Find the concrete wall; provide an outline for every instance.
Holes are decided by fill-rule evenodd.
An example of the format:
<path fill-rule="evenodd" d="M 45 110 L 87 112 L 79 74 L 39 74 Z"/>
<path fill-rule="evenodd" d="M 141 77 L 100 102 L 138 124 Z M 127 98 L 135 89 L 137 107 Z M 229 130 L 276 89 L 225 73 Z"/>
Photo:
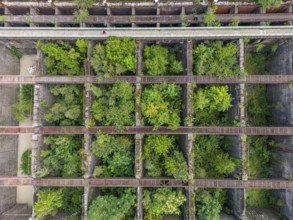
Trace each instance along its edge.
<path fill-rule="evenodd" d="M 274 126 L 292 126 L 293 122 L 293 89 L 290 89 L 288 84 L 284 84 L 280 85 L 268 85 L 268 94 L 269 100 L 272 105 L 272 120 L 271 124 Z M 292 136 L 285 136 L 283 137 L 273 137 L 276 143 L 276 147 L 274 150 L 273 173 L 272 171 L 273 178 L 285 178 L 287 179 L 293 177 L 293 140 Z M 281 45 L 276 53 L 271 57 L 269 62 L 268 67 L 272 74 L 284 74 L 289 75 L 293 74 L 292 62 L 293 56 L 293 40 L 287 40 Z M 283 205 L 282 207 L 276 207 L 276 211 L 281 213 L 286 219 L 293 219 L 293 190 L 274 190 L 273 192 L 276 198 L 282 201 Z"/>
<path fill-rule="evenodd" d="M 17 135 L 0 135 L 0 176 L 17 176 L 17 159 L 18 137 Z M 1 105 L 0 106 L 0 125 L 18 125 L 13 119 L 11 114 L 12 106 L 16 101 L 18 92 L 18 86 L 2 85 L 0 88 Z M 10 53 L 9 49 L 0 44 L 0 54 L 1 52 L 0 61 L 0 75 L 15 75 L 19 74 L 19 68 L 20 64 L 18 59 Z M 0 188 L 0 213 L 1 213 L 12 207 L 16 201 L 16 187 L 12 188 Z"/>

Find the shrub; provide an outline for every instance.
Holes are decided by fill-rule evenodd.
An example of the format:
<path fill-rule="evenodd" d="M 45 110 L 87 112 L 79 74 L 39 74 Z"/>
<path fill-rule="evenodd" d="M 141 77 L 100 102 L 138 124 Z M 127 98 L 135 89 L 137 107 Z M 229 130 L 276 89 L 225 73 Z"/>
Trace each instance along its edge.
<path fill-rule="evenodd" d="M 280 5 L 282 1 L 278 0 L 256 0 L 257 3 L 260 4 L 261 7 L 266 9 L 267 8 L 276 7 L 280 6 Z"/>
<path fill-rule="evenodd" d="M 27 150 L 22 154 L 21 158 L 21 162 L 20 169 L 22 174 L 25 175 L 31 175 L 31 154 L 32 154 L 31 150 Z"/>
<path fill-rule="evenodd" d="M 182 104 L 181 95 L 181 87 L 174 84 L 170 84 L 165 83 L 161 84 L 156 84 L 148 86 L 145 88 L 142 94 L 142 113 L 146 120 L 149 124 L 154 125 L 154 130 L 158 129 L 161 125 L 167 125 L 171 129 L 177 129 L 180 125 L 180 116 Z"/>
<path fill-rule="evenodd" d="M 12 111 L 14 119 L 19 122 L 24 120 L 30 116 L 31 114 L 32 109 L 33 89 L 34 87 L 31 85 L 21 85 L 20 90 L 20 94 L 19 94 L 17 103 L 15 103 L 12 107 Z"/>

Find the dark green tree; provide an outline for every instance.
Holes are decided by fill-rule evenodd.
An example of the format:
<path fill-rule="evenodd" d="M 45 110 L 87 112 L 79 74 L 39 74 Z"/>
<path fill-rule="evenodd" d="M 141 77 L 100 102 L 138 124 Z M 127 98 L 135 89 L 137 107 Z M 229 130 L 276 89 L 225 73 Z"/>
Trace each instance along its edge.
<path fill-rule="evenodd" d="M 27 150 L 24 152 L 23 153 L 21 157 L 21 162 L 20 169 L 22 174 L 25 175 L 31 175 L 31 157 L 32 153 L 31 150 Z"/>
<path fill-rule="evenodd" d="M 129 126 L 134 125 L 134 120 L 135 122 L 134 115 L 134 87 L 130 84 L 126 82 L 117 82 L 111 87 L 104 86 L 102 87 L 95 87 L 91 85 L 88 85 L 95 97 L 95 99 L 93 102 L 91 110 L 95 119 L 102 125 L 108 125 L 115 126 L 117 130 L 123 130 L 125 126 Z"/>
<path fill-rule="evenodd" d="M 154 130 L 158 129 L 161 125 L 167 125 L 171 129 L 176 129 L 180 126 L 181 118 L 180 120 L 181 107 L 182 109 L 181 93 L 182 91 L 179 85 L 163 83 L 164 84 L 156 84 L 148 86 L 145 88 L 142 94 L 142 113 L 144 117 L 145 121 L 154 126 Z"/>
<path fill-rule="evenodd" d="M 92 143 L 91 150 L 92 155 L 101 159 L 102 165 L 95 168 L 96 172 L 98 171 L 100 172 L 95 174 L 98 176 L 107 177 L 126 177 L 133 176 L 133 164 L 134 158 L 133 145 L 133 141 L 130 137 L 126 136 L 110 135 L 99 133 L 97 133 L 96 136 L 97 139 Z"/>
<path fill-rule="evenodd" d="M 223 77 L 230 77 L 235 75 L 239 75 L 240 71 L 238 60 L 237 56 L 238 50 L 237 44 L 233 42 L 225 44 L 221 41 L 213 41 L 202 43 L 197 45 L 193 51 L 193 57 L 195 66 L 194 71 L 195 75 L 203 75 L 216 76 L 220 78 Z"/>
<path fill-rule="evenodd" d="M 20 88 L 20 94 L 19 94 L 17 103 L 14 104 L 12 108 L 12 112 L 15 120 L 19 121 L 19 122 L 24 120 L 30 116 L 32 111 L 33 90 L 33 85 L 21 85 Z"/>

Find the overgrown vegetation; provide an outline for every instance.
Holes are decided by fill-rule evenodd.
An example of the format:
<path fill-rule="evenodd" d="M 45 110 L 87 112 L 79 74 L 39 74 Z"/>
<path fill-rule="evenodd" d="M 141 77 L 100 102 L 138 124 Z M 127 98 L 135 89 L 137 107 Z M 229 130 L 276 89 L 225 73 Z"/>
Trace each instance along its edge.
<path fill-rule="evenodd" d="M 261 7 L 265 9 L 273 7 L 279 7 L 282 1 L 280 0 L 256 0 L 257 3 L 260 4 Z"/>
<path fill-rule="evenodd" d="M 33 85 L 21 85 L 20 88 L 20 92 L 18 97 L 18 101 L 13 105 L 12 110 L 13 115 L 14 119 L 20 122 L 30 117 L 30 116 L 32 112 L 33 94 Z"/>
<path fill-rule="evenodd" d="M 126 82 L 117 82 L 112 86 L 102 86 L 96 87 L 91 85 L 87 85 L 95 96 L 95 100 L 93 102 L 91 110 L 96 121 L 102 125 L 109 125 L 114 126 L 118 130 L 123 130 L 125 126 L 129 126 L 134 125 L 135 118 L 134 117 L 134 87 L 130 84 Z"/>
<path fill-rule="evenodd" d="M 186 162 L 182 152 L 179 149 L 178 142 L 178 138 L 168 135 L 148 135 L 145 140 L 143 152 L 144 158 L 144 165 L 146 169 L 146 175 L 150 177 L 173 177 L 177 179 L 187 180 L 188 175 L 187 162 Z"/>
<path fill-rule="evenodd" d="M 167 125 L 171 129 L 177 129 L 180 125 L 181 120 L 180 116 L 182 105 L 182 100 L 181 96 L 183 91 L 179 85 L 163 83 L 164 84 L 157 84 L 146 86 L 142 94 L 142 113 L 146 122 L 154 126 L 154 130 L 158 129 L 161 125 Z"/>
<path fill-rule="evenodd" d="M 154 75 L 152 76 L 161 75 L 168 75 L 179 74 L 183 72 L 183 68 L 182 63 L 183 62 L 178 59 L 181 53 L 181 49 L 180 48 L 176 46 L 171 48 L 164 47 L 160 45 L 153 45 L 149 46 L 145 46 L 144 51 L 144 72 L 148 75 Z"/>
<path fill-rule="evenodd" d="M 198 178 L 224 178 L 233 172 L 239 162 L 237 159 L 233 158 L 227 153 L 224 151 L 228 148 L 226 142 L 222 136 L 211 135 L 207 136 L 202 136 L 198 135 L 195 139 L 194 151 L 196 152 L 194 155 L 195 177 Z M 225 208 L 226 199 L 227 197 L 226 190 L 222 189 L 197 189 L 196 192 L 196 208 L 199 219 L 204 219 L 208 220 L 213 219 L 219 219 L 220 212 Z"/>
<path fill-rule="evenodd" d="M 159 188 L 155 189 L 144 189 L 143 200 L 144 214 L 144 218 L 148 220 L 162 220 L 164 216 L 170 215 L 175 216 L 180 216 L 181 212 L 180 208 L 186 200 L 185 196 L 183 194 L 181 189 L 163 188 Z"/>
<path fill-rule="evenodd" d="M 228 86 L 223 86 L 215 85 L 213 86 L 206 86 L 196 89 L 193 94 L 193 107 L 195 116 L 194 121 L 195 124 L 201 126 L 211 126 L 222 125 L 226 123 L 228 119 L 227 115 L 227 111 L 231 106 L 232 99 Z"/>
<path fill-rule="evenodd" d="M 99 43 L 95 45 L 92 58 L 91 59 L 91 64 L 94 69 L 96 73 L 99 77 L 110 77 L 119 75 L 135 73 L 136 68 L 135 53 L 136 46 L 135 41 L 129 38 L 124 38 L 110 37 L 102 44 Z"/>
<path fill-rule="evenodd" d="M 47 69 L 47 75 L 66 75 L 71 76 L 76 75 L 80 75 L 84 74 L 84 61 L 87 55 L 88 41 L 78 39 L 75 45 L 70 44 L 69 42 L 61 41 L 57 43 L 43 43 L 39 41 L 37 45 L 37 48 L 41 49 L 46 56 L 44 60 L 44 63 Z"/>
<path fill-rule="evenodd" d="M 130 136 L 106 135 L 108 134 L 96 133 L 96 140 L 92 143 L 91 150 L 91 154 L 101 160 L 101 165 L 95 166 L 94 176 L 101 177 L 129 177 L 134 175 L 133 170 L 134 153 L 133 150 L 134 147 L 133 140 Z"/>
<path fill-rule="evenodd" d="M 113 220 L 130 219 L 134 219 L 134 208 L 136 203 L 136 199 L 135 190 L 131 188 L 115 188 L 111 189 L 101 188 L 101 195 L 98 195 L 92 202 L 89 208 L 89 211 L 86 220 Z"/>
<path fill-rule="evenodd" d="M 81 125 L 83 124 L 82 111 L 83 113 L 83 87 L 79 85 L 53 85 L 50 89 L 51 94 L 55 97 L 54 102 L 50 107 L 44 106 L 49 108 L 44 115 L 44 119 L 51 124 L 54 125 L 66 126 Z"/>
<path fill-rule="evenodd" d="M 74 2 L 78 7 L 78 11 L 77 9 L 74 13 L 76 22 L 82 22 L 87 20 L 89 16 L 89 11 L 88 11 L 93 5 L 96 1 L 97 0 L 74 0 Z"/>
<path fill-rule="evenodd" d="M 232 42 L 224 44 L 224 42 L 220 41 L 209 41 L 200 44 L 195 47 L 193 51 L 193 57 L 195 66 L 194 69 L 194 74 L 199 75 L 203 75 L 216 76 L 220 78 L 223 77 L 229 77 L 239 75 L 240 71 L 237 55 L 238 51 L 237 43 Z"/>
<path fill-rule="evenodd" d="M 52 135 L 44 138 L 44 143 L 49 147 L 42 151 L 41 154 L 42 161 L 41 165 L 41 169 L 38 174 L 39 176 L 68 177 L 78 177 L 82 175 L 82 137 L 77 135 L 74 136 L 70 135 Z"/>
<path fill-rule="evenodd" d="M 246 204 L 247 202 L 247 208 L 266 208 L 268 209 L 272 207 L 276 201 L 272 194 L 273 193 L 269 190 L 261 189 L 248 189 L 246 193 L 247 199 Z"/>
<path fill-rule="evenodd" d="M 215 13 L 217 10 L 217 6 L 215 6 L 208 8 L 208 9 L 205 15 L 204 14 L 203 23 L 207 26 L 221 26 L 221 23 L 220 22 L 215 20 Z"/>
<path fill-rule="evenodd" d="M 72 220 L 76 220 L 80 219 L 82 208 L 83 188 L 46 188 L 40 190 L 37 194 L 38 200 L 34 205 L 33 209 L 37 217 L 53 217 L 59 212 L 63 212 L 68 213 L 68 219 Z"/>
<path fill-rule="evenodd" d="M 27 150 L 25 151 L 24 151 L 21 157 L 21 161 L 20 168 L 22 174 L 25 175 L 31 175 L 31 158 L 32 152 L 31 150 Z"/>

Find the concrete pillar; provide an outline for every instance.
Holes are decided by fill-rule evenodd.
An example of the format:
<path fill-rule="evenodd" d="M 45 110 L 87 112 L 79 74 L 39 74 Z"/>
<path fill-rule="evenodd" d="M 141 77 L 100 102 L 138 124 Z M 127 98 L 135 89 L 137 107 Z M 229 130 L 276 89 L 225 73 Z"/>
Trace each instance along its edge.
<path fill-rule="evenodd" d="M 265 14 L 266 13 L 266 9 L 264 8 L 260 8 L 260 14 Z M 266 22 L 265 21 L 261 21 L 260 24 L 260 26 L 266 26 Z"/>
<path fill-rule="evenodd" d="M 11 15 L 11 13 L 8 7 L 5 7 L 4 10 L 4 15 Z M 10 24 L 8 22 L 4 22 L 4 27 L 10 27 Z"/>
<path fill-rule="evenodd" d="M 160 15 L 160 9 L 161 8 L 157 7 L 157 15 Z M 158 22 L 156 25 L 156 27 L 160 27 L 160 23 Z"/>
<path fill-rule="evenodd" d="M 30 15 L 37 15 L 38 13 L 38 12 L 34 7 L 30 7 Z M 29 25 L 31 27 L 37 27 L 38 25 L 32 22 L 30 22 Z"/>
<path fill-rule="evenodd" d="M 291 4 L 290 4 L 288 9 L 288 13 L 292 13 L 293 11 L 293 5 Z M 292 26 L 293 25 L 293 21 L 291 20 L 289 20 L 288 23 L 288 25 Z"/>
<path fill-rule="evenodd" d="M 136 15 L 135 7 L 132 7 L 131 10 L 131 15 L 134 16 Z M 136 27 L 136 26 L 135 22 L 132 21 L 131 25 L 132 27 Z"/>
<path fill-rule="evenodd" d="M 58 7 L 55 7 L 55 15 L 57 16 L 62 14 L 61 11 Z M 56 26 L 54 27 L 59 27 L 60 26 L 58 21 L 56 18 L 55 22 L 56 21 L 54 25 Z"/>
<path fill-rule="evenodd" d="M 111 8 L 107 7 L 106 11 L 107 9 L 107 17 L 111 16 L 112 15 L 111 10 Z M 111 23 L 109 21 L 105 21 L 107 25 L 107 27 L 111 27 Z"/>
<path fill-rule="evenodd" d="M 141 114 L 141 100 L 142 86 L 140 82 L 140 75 L 142 71 L 142 54 L 143 46 L 141 41 L 138 41 L 136 45 L 136 72 L 137 80 L 136 84 L 135 103 L 135 114 L 136 126 L 140 126 L 142 117 Z M 143 135 L 139 134 L 135 134 L 135 178 L 140 180 L 143 176 L 143 161 L 142 159 Z M 143 196 L 143 188 L 138 186 L 137 191 L 137 199 L 136 220 L 142 220 L 143 218 L 143 206 L 142 202 Z"/>

